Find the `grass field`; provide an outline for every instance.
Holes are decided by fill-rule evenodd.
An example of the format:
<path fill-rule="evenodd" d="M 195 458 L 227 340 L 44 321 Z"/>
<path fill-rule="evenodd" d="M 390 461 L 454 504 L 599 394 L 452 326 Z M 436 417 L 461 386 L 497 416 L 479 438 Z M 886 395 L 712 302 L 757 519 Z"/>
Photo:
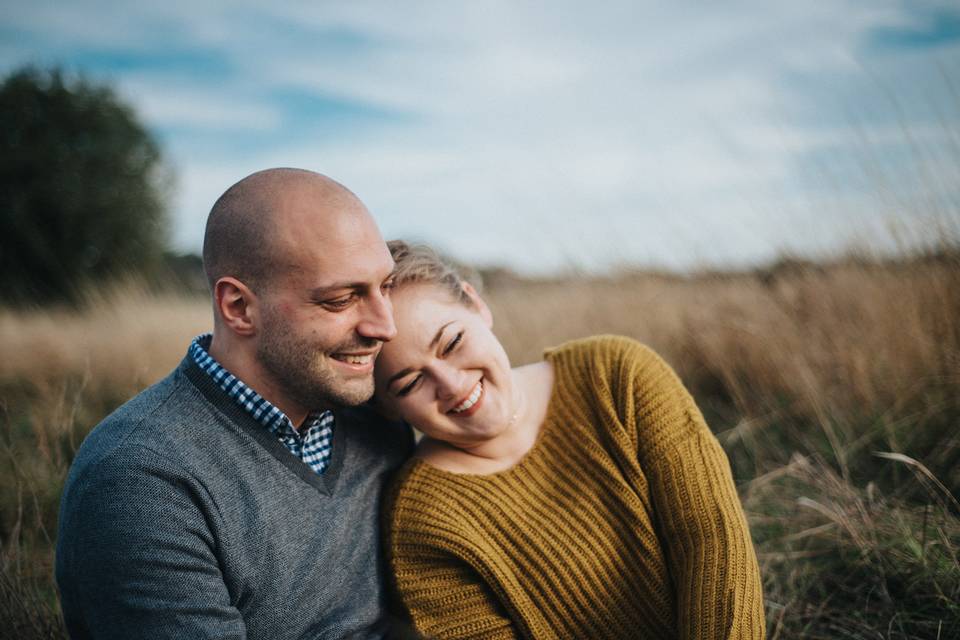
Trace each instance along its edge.
<path fill-rule="evenodd" d="M 960 252 L 948 250 L 900 261 L 846 260 L 824 265 L 785 261 L 764 270 L 679 277 L 635 273 L 606 278 L 528 281 L 498 278 L 488 283 L 486 295 L 495 313 L 495 329 L 516 365 L 536 359 L 544 347 L 575 337 L 608 332 L 637 337 L 663 354 L 690 388 L 729 455 L 761 560 L 770 638 L 960 638 L 960 412 Z M 52 560 L 59 494 L 72 457 L 85 434 L 109 411 L 175 366 L 192 336 L 209 328 L 208 304 L 202 299 L 149 294 L 133 286 L 94 296 L 82 311 L 0 311 L 0 540 L 1 546 L 0 629 L 21 638 L 62 638 L 52 580 Z"/>

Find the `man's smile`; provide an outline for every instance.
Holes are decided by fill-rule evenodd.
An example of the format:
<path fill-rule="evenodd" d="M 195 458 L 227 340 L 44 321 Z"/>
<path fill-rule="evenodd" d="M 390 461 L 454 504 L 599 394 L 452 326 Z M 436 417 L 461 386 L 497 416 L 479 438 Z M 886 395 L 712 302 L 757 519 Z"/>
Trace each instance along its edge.
<path fill-rule="evenodd" d="M 376 358 L 379 352 L 379 348 L 371 351 L 343 352 L 334 352 L 330 357 L 354 371 L 359 372 L 364 372 L 371 371 Z"/>

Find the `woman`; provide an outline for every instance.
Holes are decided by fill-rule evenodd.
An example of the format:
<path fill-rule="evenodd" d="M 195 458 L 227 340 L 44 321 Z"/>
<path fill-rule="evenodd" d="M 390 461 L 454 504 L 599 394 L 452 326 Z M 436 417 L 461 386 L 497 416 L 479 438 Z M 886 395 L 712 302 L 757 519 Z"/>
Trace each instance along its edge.
<path fill-rule="evenodd" d="M 758 567 L 726 458 L 691 398 L 670 368 L 651 350 L 628 338 L 605 336 L 570 342 L 546 352 L 544 361 L 512 369 L 505 351 L 492 332 L 491 312 L 477 294 L 427 248 L 390 243 L 398 269 L 392 300 L 399 336 L 384 345 L 376 365 L 376 402 L 383 413 L 404 419 L 424 434 L 414 458 L 401 470 L 385 506 L 385 544 L 398 598 L 418 633 L 437 638 L 763 638 L 764 622 Z"/>

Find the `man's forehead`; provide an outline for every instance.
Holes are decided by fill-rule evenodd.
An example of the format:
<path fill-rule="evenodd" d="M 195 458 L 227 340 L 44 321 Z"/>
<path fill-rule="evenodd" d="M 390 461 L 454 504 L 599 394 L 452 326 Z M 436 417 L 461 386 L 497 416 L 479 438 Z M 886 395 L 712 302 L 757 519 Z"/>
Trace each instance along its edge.
<path fill-rule="evenodd" d="M 303 217 L 299 223 L 294 220 L 289 220 L 271 233 L 271 251 L 285 255 L 289 261 L 302 265 L 306 269 L 311 270 L 317 265 L 326 270 L 335 269 L 338 265 L 355 263 L 366 264 L 377 257 L 391 261 L 389 251 L 373 219 L 366 210 L 338 213 L 322 217 Z"/>
<path fill-rule="evenodd" d="M 383 240 L 377 243 L 347 246 L 316 246 L 302 253 L 296 264 L 296 278 L 302 280 L 303 285 L 316 290 L 378 285 L 395 271 L 395 264 Z"/>

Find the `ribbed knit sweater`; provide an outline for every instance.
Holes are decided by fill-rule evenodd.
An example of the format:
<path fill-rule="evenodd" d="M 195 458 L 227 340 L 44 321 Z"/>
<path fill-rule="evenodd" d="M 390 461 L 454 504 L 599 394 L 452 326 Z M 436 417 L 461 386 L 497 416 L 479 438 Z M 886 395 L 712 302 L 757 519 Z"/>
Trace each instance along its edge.
<path fill-rule="evenodd" d="M 417 631 L 434 638 L 682 638 L 687 639 L 764 638 L 763 603 L 757 562 L 726 456 L 677 376 L 653 351 L 627 338 L 603 336 L 568 343 L 545 353 L 554 368 L 555 380 L 547 415 L 535 445 L 514 468 L 488 475 L 459 474 L 441 470 L 420 459 L 411 460 L 400 472 L 384 507 L 386 544 L 397 596 Z"/>

